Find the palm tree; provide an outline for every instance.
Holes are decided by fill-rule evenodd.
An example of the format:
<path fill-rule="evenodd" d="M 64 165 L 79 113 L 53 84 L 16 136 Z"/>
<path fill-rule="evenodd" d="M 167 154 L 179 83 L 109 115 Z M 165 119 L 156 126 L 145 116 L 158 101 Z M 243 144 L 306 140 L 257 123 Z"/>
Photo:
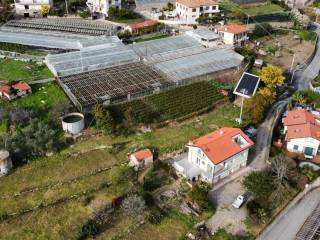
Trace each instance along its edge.
<path fill-rule="evenodd" d="M 300 104 L 306 104 L 306 98 L 299 92 L 297 92 L 293 94 L 293 100 Z"/>

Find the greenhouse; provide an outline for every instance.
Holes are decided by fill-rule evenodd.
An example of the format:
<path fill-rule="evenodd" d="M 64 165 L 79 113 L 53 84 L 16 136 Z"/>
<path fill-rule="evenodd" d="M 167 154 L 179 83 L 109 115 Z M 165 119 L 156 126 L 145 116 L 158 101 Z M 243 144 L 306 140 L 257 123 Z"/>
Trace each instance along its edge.
<path fill-rule="evenodd" d="M 76 74 L 84 72 L 97 70 L 106 68 L 127 63 L 138 62 L 140 58 L 133 50 L 125 46 L 116 44 L 116 46 L 104 45 L 95 46 L 95 47 L 86 48 L 76 52 L 71 52 L 63 54 L 49 55 L 46 57 L 46 61 L 47 65 L 52 72 L 57 76 L 64 76 Z"/>
<path fill-rule="evenodd" d="M 150 67 L 140 62 L 136 62 L 110 68 L 63 77 L 59 79 L 60 84 L 72 101 L 81 111 L 85 111 L 96 103 L 104 103 L 105 105 L 119 103 L 155 93 L 169 87 L 173 84 L 164 77 L 161 74 Z"/>
<path fill-rule="evenodd" d="M 102 44 L 112 44 L 122 42 L 116 37 L 101 37 L 97 38 L 77 35 L 63 34 L 64 35 L 58 34 L 46 34 L 42 32 L 29 32 L 31 31 L 21 32 L 9 31 L 5 30 L 0 30 L 0 42 L 11 43 L 31 46 L 38 47 L 58 49 L 74 50 L 78 50 L 83 48 L 97 45 Z"/>
<path fill-rule="evenodd" d="M 80 19 L 74 18 L 33 18 L 35 19 L 30 19 L 14 20 L 8 21 L 4 26 L 8 28 L 25 29 L 30 29 L 50 31 L 68 32 L 72 33 L 90 35 L 96 36 L 103 35 L 111 36 L 116 34 L 119 29 L 119 26 L 114 25 L 106 23 Z"/>

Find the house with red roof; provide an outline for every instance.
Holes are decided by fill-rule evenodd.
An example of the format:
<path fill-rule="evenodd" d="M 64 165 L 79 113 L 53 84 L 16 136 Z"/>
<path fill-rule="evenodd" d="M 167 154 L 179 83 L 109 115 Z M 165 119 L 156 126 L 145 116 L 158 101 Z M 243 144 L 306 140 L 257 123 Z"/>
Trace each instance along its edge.
<path fill-rule="evenodd" d="M 304 154 L 305 158 L 312 159 L 318 153 L 320 142 L 320 118 L 311 112 L 305 109 L 294 109 L 287 112 L 287 114 L 282 120 L 284 126 L 284 130 L 286 143 L 286 147 L 289 152 L 299 153 Z"/>
<path fill-rule="evenodd" d="M 218 0 L 176 0 L 176 12 L 181 22 L 185 23 L 186 24 L 196 24 L 197 22 L 196 20 L 201 16 L 205 16 L 210 17 L 220 12 Z"/>
<path fill-rule="evenodd" d="M 141 33 L 144 32 L 153 32 L 160 29 L 158 29 L 157 27 L 159 24 L 159 28 L 160 28 L 159 22 L 155 20 L 150 20 L 146 21 L 137 23 L 130 24 L 125 27 L 125 30 L 128 30 L 132 35 L 136 35 Z"/>
<path fill-rule="evenodd" d="M 210 183 L 214 183 L 247 165 L 248 153 L 249 150 L 254 144 L 250 138 L 239 128 L 228 128 L 224 127 L 210 133 L 195 140 L 189 142 L 186 147 L 188 148 L 188 154 L 187 158 L 174 162 L 173 166 L 176 170 L 178 174 L 183 176 L 190 181 L 202 180 Z"/>
<path fill-rule="evenodd" d="M 11 86 L 16 92 L 17 96 L 23 96 L 27 95 L 32 92 L 31 87 L 25 82 L 21 81 L 17 83 L 16 83 Z"/>
<path fill-rule="evenodd" d="M 8 100 L 12 100 L 17 97 L 22 96 L 24 96 L 32 92 L 31 87 L 26 83 L 22 81 L 11 85 L 4 85 L 0 86 L 0 97 L 4 97 L 8 99 Z"/>
<path fill-rule="evenodd" d="M 130 159 L 129 166 L 133 167 L 136 170 L 138 170 L 151 165 L 153 162 L 153 154 L 151 150 L 149 149 L 143 149 L 141 150 L 131 154 L 129 157 Z"/>
<path fill-rule="evenodd" d="M 0 87 L 0 97 L 3 97 L 9 99 L 7 100 L 11 100 L 15 98 L 16 97 L 15 94 L 13 94 L 11 86 L 7 85 L 3 85 L 1 86 Z"/>
<path fill-rule="evenodd" d="M 243 45 L 243 43 L 249 39 L 248 36 L 249 29 L 244 25 L 234 24 L 230 25 L 226 25 L 216 28 L 215 30 L 222 39 L 225 44 L 236 45 Z"/>

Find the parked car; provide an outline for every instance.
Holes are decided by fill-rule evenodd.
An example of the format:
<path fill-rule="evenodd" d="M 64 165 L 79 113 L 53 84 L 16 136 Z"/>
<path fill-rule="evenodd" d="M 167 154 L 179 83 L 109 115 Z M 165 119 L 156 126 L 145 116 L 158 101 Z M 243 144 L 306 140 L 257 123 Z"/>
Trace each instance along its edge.
<path fill-rule="evenodd" d="M 232 206 L 239 209 L 244 203 L 246 199 L 244 195 L 238 195 L 236 199 L 233 203 Z"/>

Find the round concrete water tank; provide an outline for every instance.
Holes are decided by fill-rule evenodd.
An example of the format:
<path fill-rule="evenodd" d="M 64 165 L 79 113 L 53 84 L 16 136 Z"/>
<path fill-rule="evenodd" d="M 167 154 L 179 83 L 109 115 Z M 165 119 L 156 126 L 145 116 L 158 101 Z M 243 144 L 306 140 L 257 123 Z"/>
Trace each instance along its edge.
<path fill-rule="evenodd" d="M 62 126 L 64 131 L 75 135 L 80 133 L 84 128 L 85 124 L 84 123 L 84 115 L 80 113 L 70 113 L 62 117 Z"/>
<path fill-rule="evenodd" d="M 5 150 L 0 150 L 0 175 L 8 173 L 8 172 L 12 167 L 12 163 L 9 152 Z"/>

